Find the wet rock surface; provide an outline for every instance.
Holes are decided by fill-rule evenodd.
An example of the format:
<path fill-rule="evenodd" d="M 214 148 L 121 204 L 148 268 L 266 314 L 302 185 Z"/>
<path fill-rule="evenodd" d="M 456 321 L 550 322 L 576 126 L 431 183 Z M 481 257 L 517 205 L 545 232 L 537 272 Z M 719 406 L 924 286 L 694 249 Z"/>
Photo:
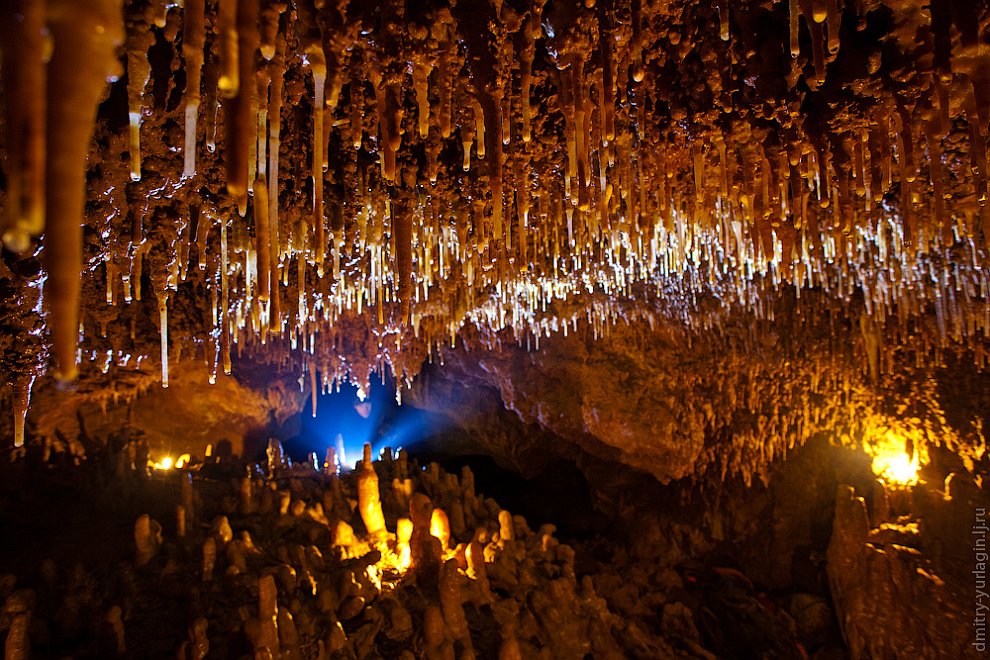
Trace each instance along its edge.
<path fill-rule="evenodd" d="M 985 596 L 986 520 L 990 494 L 966 475 L 951 474 L 943 487 L 916 486 L 909 490 L 892 488 L 877 484 L 870 490 L 870 504 L 850 486 L 840 486 L 836 499 L 835 522 L 828 552 L 829 580 L 837 613 L 852 658 L 913 656 L 918 658 L 983 657 L 986 650 Z"/>
<path fill-rule="evenodd" d="M 517 657 L 750 657 L 754 648 L 776 649 L 777 657 L 800 657 L 795 623 L 741 572 L 697 563 L 680 567 L 632 560 L 617 548 L 606 563 L 576 558 L 587 551 L 560 543 L 551 524 L 535 528 L 474 491 L 472 470 L 465 468 L 459 477 L 431 465 L 424 469 L 406 463 L 405 455 L 376 462 L 371 470 L 381 487 L 377 501 L 367 487 L 368 463 L 347 476 L 324 476 L 311 468 L 275 466 L 274 475 L 238 477 L 235 466 L 208 464 L 185 471 L 130 472 L 109 482 L 99 495 L 73 480 L 94 466 L 39 475 L 49 488 L 55 480 L 95 507 L 91 516 L 76 515 L 74 526 L 95 515 L 115 522 L 99 545 L 78 538 L 59 548 L 52 530 L 36 556 L 0 582 L 6 604 L 1 623 L 10 648 L 19 645 L 37 657 L 256 657 L 259 652 L 282 658 Z M 5 492 L 4 524 L 17 518 L 8 507 L 14 500 L 26 508 L 21 520 L 43 512 L 58 499 L 42 502 L 27 489 Z M 366 525 L 379 514 L 386 525 L 372 534 Z M 27 477 L 20 469 L 4 468 L 12 482 Z M 134 519 L 131 512 L 147 505 L 154 508 Z M 741 646 L 737 638 L 741 631 L 754 637 Z M 6 568 L 13 549 L 7 548 L 2 559 Z"/>

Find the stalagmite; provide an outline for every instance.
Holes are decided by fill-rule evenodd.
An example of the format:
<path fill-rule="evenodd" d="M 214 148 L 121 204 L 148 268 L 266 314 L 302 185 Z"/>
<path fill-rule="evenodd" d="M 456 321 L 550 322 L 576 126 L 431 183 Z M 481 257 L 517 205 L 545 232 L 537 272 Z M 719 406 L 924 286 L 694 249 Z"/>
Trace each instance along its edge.
<path fill-rule="evenodd" d="M 76 351 L 82 264 L 82 231 L 85 196 L 85 163 L 98 103 L 108 79 L 119 74 L 120 68 L 115 52 L 123 41 L 120 0 L 48 0 L 48 25 L 53 45 L 52 57 L 48 67 L 46 131 L 46 180 L 60 183 L 46 187 L 47 229 L 44 244 L 44 259 L 48 277 L 45 287 L 45 298 L 50 314 L 49 319 L 58 380 L 73 380 L 76 375 Z"/>
<path fill-rule="evenodd" d="M 281 657 L 280 652 L 278 621 L 277 589 L 273 575 L 263 575 L 258 580 L 258 618 L 250 623 L 256 623 L 253 636 L 249 633 L 255 648 L 256 657 L 265 650 L 270 657 Z"/>
<path fill-rule="evenodd" d="M 514 533 L 511 513 L 507 511 L 503 510 L 498 513 L 499 531 L 499 537 L 502 542 L 514 540 Z"/>
<path fill-rule="evenodd" d="M 449 559 L 442 567 L 439 586 L 441 606 L 444 620 L 454 639 L 460 642 L 468 649 L 472 649 L 472 643 L 462 602 L 461 585 L 462 579 L 456 559 Z"/>
<path fill-rule="evenodd" d="M 4 604 L 3 611 L 9 622 L 4 648 L 5 652 L 5 660 L 28 660 L 31 656 L 31 648 L 29 630 L 31 619 L 31 613 L 28 596 L 25 591 L 21 590 L 10 595 Z"/>
<path fill-rule="evenodd" d="M 987 146 L 990 60 L 979 39 L 987 11 L 971 1 L 913 7 L 827 0 L 713 4 L 687 13 L 667 3 L 589 1 L 545 6 L 542 0 L 472 6 L 426 2 L 419 17 L 401 3 L 365 10 L 323 0 L 88 2 L 10 0 L 0 29 L 4 92 L 4 236 L 0 278 L 4 326 L 10 329 L 7 388 L 16 445 L 24 441 L 25 382 L 54 359 L 58 376 L 72 377 L 77 356 L 110 388 L 84 386 L 66 395 L 109 409 L 144 392 L 159 351 L 163 386 L 185 374 L 186 357 L 236 375 L 254 364 L 299 377 L 315 403 L 321 392 L 388 372 L 398 383 L 397 400 L 418 391 L 424 361 L 462 365 L 461 353 L 532 351 L 537 362 L 576 341 L 630 343 L 643 323 L 702 354 L 712 346 L 761 352 L 771 338 L 780 355 L 826 353 L 838 373 L 852 362 L 843 397 L 854 399 L 903 370 L 985 364 L 990 320 L 985 263 L 990 210 Z M 799 444 L 816 421 L 784 422 L 760 411 L 760 393 L 800 387 L 778 383 L 711 412 L 668 407 L 691 445 L 742 420 L 736 405 L 755 417 L 757 447 L 738 469 L 717 442 L 696 457 L 697 479 L 708 470 L 762 480 L 758 466 Z M 481 505 L 457 507 L 440 488 L 431 494 L 463 542 Z M 625 442 L 609 417 L 590 400 L 579 424 L 607 444 Z M 388 477 L 383 509 L 391 516 L 411 506 L 413 475 Z M 304 518 L 324 519 L 294 490 L 289 499 L 268 492 L 269 504 Z M 490 380 L 515 380 L 504 361 L 480 362 Z M 47 204 L 49 214 L 40 270 L 32 246 Z M 500 390 L 507 406 L 528 406 L 531 388 Z M 50 455 L 54 423 L 40 416 L 35 436 Z M 516 543 L 510 516 L 499 529 L 502 545 Z M 429 562 L 434 543 L 416 533 L 418 552 Z M 656 472 L 691 472 L 687 465 L 647 465 Z M 128 79 L 105 86 L 124 61 Z M 390 537 L 383 531 L 377 543 L 387 557 Z"/>
<path fill-rule="evenodd" d="M 160 524 L 153 520 L 145 513 L 137 519 L 134 529 L 134 538 L 136 547 L 135 566 L 142 567 L 149 563 L 159 551 L 162 541 L 162 532 Z"/>
<path fill-rule="evenodd" d="M 379 487 L 379 480 L 372 461 L 371 444 L 365 444 L 361 469 L 358 476 L 358 506 L 361 517 L 370 536 L 374 538 L 386 531 Z"/>
<path fill-rule="evenodd" d="M 6 205 L 4 217 L 0 221 L 0 236 L 5 247 L 16 254 L 29 250 L 31 239 L 40 235 L 45 224 L 45 99 L 45 3 L 40 0 L 18 0 L 0 4 L 0 68 L 4 96 L 18 101 L 4 104 L 4 120 L 6 125 L 4 170 L 6 177 Z"/>
<path fill-rule="evenodd" d="M 421 576 L 425 584 L 434 584 L 439 577 L 441 548 L 439 539 L 431 535 L 430 528 L 433 507 L 428 497 L 420 493 L 415 493 L 410 502 L 410 516 L 413 526 L 410 542 L 412 565 Z"/>
<path fill-rule="evenodd" d="M 188 638 L 180 648 L 180 660 L 204 660 L 207 656 L 210 650 L 209 639 L 207 633 L 209 621 L 205 618 L 201 617 L 195 620 L 189 627 Z"/>
<path fill-rule="evenodd" d="M 414 528 L 412 521 L 408 518 L 399 518 L 396 527 L 396 551 L 402 565 L 408 565 L 411 561 L 411 553 L 410 542 Z"/>
<path fill-rule="evenodd" d="M 430 528 L 431 534 L 439 540 L 441 544 L 441 550 L 445 552 L 449 549 L 449 545 L 451 536 L 449 519 L 446 513 L 440 508 L 434 508 L 431 517 Z"/>

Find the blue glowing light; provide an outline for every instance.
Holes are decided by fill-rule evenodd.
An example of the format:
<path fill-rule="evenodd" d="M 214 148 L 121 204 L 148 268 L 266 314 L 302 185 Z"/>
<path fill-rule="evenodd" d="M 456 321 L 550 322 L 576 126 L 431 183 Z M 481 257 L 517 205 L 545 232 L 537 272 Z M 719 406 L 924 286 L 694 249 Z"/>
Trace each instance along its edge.
<path fill-rule="evenodd" d="M 302 459 L 314 452 L 323 459 L 329 448 L 334 448 L 339 469 L 350 471 L 362 457 L 364 444 L 372 444 L 372 456 L 380 456 L 385 447 L 391 447 L 395 456 L 401 446 L 408 448 L 429 438 L 440 430 L 435 416 L 408 405 L 398 405 L 395 400 L 395 384 L 391 378 L 386 378 L 384 383 L 376 376 L 371 379 L 370 391 L 364 392 L 352 384 L 342 384 L 338 391 L 318 396 L 316 417 L 312 417 L 312 410 L 308 405 L 301 415 L 300 435 L 288 442 L 287 449 L 289 453 Z"/>

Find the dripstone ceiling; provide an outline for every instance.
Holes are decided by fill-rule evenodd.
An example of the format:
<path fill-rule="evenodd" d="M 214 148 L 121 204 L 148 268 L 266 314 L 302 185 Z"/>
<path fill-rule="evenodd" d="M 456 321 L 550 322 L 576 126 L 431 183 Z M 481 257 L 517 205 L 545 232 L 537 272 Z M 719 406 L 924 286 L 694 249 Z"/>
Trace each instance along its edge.
<path fill-rule="evenodd" d="M 325 387 L 342 378 L 366 384 L 373 369 L 388 369 L 406 384 L 448 344 L 490 349 L 512 343 L 533 351 L 556 335 L 606 336 L 616 323 L 676 327 L 684 352 L 718 334 L 726 319 L 755 318 L 750 333 L 785 337 L 795 356 L 807 331 L 810 350 L 855 341 L 852 359 L 875 384 L 898 363 L 940 366 L 949 355 L 983 367 L 990 320 L 987 293 L 988 190 L 987 133 L 990 123 L 989 9 L 978 0 L 834 0 L 598 1 L 386 2 L 231 0 L 210 1 L 12 0 L 0 6 L 3 112 L 3 259 L 0 268 L 0 368 L 21 418 L 34 380 L 49 371 L 78 388 L 129 396 L 145 387 L 149 371 L 167 387 L 169 364 L 193 355 L 217 375 L 245 356 Z M 605 433 L 614 424 L 606 417 L 592 420 Z"/>

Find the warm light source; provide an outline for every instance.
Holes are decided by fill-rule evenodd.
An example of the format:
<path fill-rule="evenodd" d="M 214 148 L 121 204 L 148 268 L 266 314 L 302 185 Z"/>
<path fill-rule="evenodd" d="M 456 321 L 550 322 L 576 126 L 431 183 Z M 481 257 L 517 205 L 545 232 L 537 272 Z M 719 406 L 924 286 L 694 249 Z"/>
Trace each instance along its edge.
<path fill-rule="evenodd" d="M 877 455 L 873 457 L 872 468 L 875 474 L 898 484 L 910 485 L 916 483 L 919 467 L 917 456 L 911 457 L 903 452 L 886 455 Z"/>
<path fill-rule="evenodd" d="M 150 462 L 152 468 L 156 470 L 161 470 L 166 471 L 172 469 L 174 465 L 174 461 L 172 457 L 166 456 L 161 459 L 162 460 Z"/>
<path fill-rule="evenodd" d="M 870 442 L 864 443 L 867 451 L 872 457 L 872 470 L 875 475 L 888 483 L 896 485 L 915 485 L 918 481 L 918 474 L 920 467 L 919 451 L 908 452 L 905 438 L 890 430 L 880 434 Z"/>

